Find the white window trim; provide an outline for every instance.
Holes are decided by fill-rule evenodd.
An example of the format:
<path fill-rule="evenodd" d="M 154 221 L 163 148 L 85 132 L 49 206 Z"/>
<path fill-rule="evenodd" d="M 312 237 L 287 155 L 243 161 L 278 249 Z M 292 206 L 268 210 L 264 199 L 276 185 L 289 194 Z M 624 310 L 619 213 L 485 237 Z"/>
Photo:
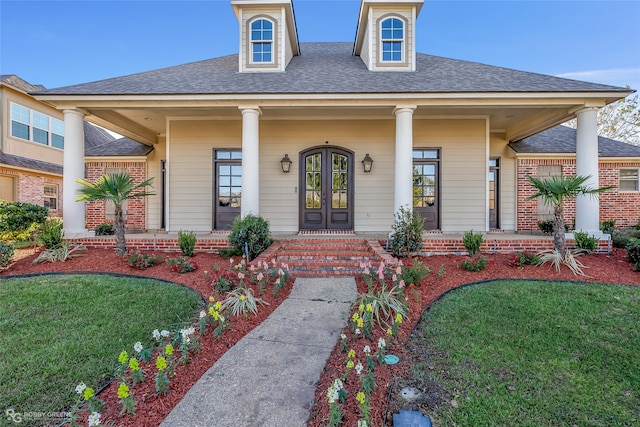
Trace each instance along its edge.
<path fill-rule="evenodd" d="M 640 192 L 640 168 L 626 167 L 622 167 L 618 169 L 618 192 L 625 193 L 636 193 Z M 623 180 L 621 177 L 621 173 L 619 173 L 623 170 L 635 170 L 637 174 L 637 177 L 635 182 L 636 184 L 636 188 L 635 190 L 631 190 L 621 189 L 621 185 L 619 184 L 623 181 L 625 181 L 632 182 L 630 181 L 632 180 L 628 179 Z"/>
<path fill-rule="evenodd" d="M 45 183 L 43 187 L 43 207 L 44 205 L 44 198 L 53 199 L 55 199 L 55 208 L 48 207 L 49 209 L 56 210 L 59 208 L 59 189 L 57 184 Z M 48 187 L 54 189 L 54 195 L 48 195 L 46 191 Z"/>
<path fill-rule="evenodd" d="M 387 16 L 379 21 L 379 56 L 380 54 L 379 61 L 380 63 L 389 64 L 406 64 L 406 48 L 407 22 L 399 16 L 393 15 L 391 16 Z M 382 27 L 383 23 L 391 19 L 395 19 L 399 20 L 402 24 L 402 39 L 388 38 L 390 39 L 384 39 L 382 35 L 383 29 Z M 401 42 L 401 60 L 384 60 L 384 42 Z"/>
<path fill-rule="evenodd" d="M 11 123 L 9 125 L 9 135 L 13 138 L 31 142 L 40 146 L 45 146 L 59 150 L 63 150 L 63 148 L 56 147 L 52 145 L 53 135 L 61 136 L 64 144 L 64 123 L 63 121 L 49 115 L 17 103 L 11 102 L 10 105 L 10 122 L 15 122 L 28 126 L 29 130 L 29 139 L 25 139 L 21 137 L 13 135 Z M 13 113 L 13 105 L 29 110 L 29 123 L 25 123 L 24 121 L 14 118 Z M 40 142 L 34 140 L 34 129 L 36 129 L 47 132 L 47 144 L 43 144 Z M 34 125 L 34 117 L 35 113 L 47 117 L 47 129 Z M 62 127 L 63 133 L 61 134 L 53 131 L 54 119 L 62 123 Z"/>
<path fill-rule="evenodd" d="M 275 64 L 275 54 L 276 56 L 275 47 L 276 45 L 275 40 L 276 24 L 273 20 L 263 16 L 259 16 L 249 22 L 248 29 L 249 48 L 248 57 L 250 65 L 271 65 Z M 272 27 L 272 36 L 270 40 L 253 40 L 252 35 L 252 25 L 256 22 L 261 20 L 266 21 L 271 23 Z M 254 45 L 259 44 L 264 44 L 269 42 L 271 46 L 271 61 L 254 61 Z"/>

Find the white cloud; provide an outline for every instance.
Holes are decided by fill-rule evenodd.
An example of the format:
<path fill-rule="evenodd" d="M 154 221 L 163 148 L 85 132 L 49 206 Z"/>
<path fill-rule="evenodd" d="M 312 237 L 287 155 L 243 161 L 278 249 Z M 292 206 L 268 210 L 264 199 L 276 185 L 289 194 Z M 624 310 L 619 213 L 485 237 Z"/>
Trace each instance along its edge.
<path fill-rule="evenodd" d="M 640 68 L 623 68 L 619 69 L 614 69 L 594 70 L 580 71 L 557 74 L 557 77 L 586 81 L 623 87 L 627 85 L 636 90 L 640 90 Z"/>

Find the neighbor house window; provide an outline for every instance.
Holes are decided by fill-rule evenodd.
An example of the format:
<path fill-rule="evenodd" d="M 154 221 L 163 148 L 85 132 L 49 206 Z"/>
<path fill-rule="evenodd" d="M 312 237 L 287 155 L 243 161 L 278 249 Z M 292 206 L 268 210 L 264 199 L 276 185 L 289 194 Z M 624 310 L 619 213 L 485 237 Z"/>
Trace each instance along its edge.
<path fill-rule="evenodd" d="M 53 210 L 57 209 L 58 193 L 58 186 L 54 184 L 45 184 L 44 187 L 43 207 Z"/>
<path fill-rule="evenodd" d="M 381 26 L 382 61 L 387 62 L 399 62 L 403 61 L 404 27 L 403 21 L 397 18 L 389 18 L 382 21 Z"/>
<path fill-rule="evenodd" d="M 639 175 L 640 169 L 619 169 L 619 191 L 640 191 Z"/>
<path fill-rule="evenodd" d="M 11 103 L 11 136 L 14 137 L 61 149 L 64 148 L 64 122 L 58 119 L 14 103 Z"/>
<path fill-rule="evenodd" d="M 254 21 L 251 25 L 251 57 L 253 63 L 271 63 L 273 59 L 273 23 L 265 19 L 261 19 Z"/>

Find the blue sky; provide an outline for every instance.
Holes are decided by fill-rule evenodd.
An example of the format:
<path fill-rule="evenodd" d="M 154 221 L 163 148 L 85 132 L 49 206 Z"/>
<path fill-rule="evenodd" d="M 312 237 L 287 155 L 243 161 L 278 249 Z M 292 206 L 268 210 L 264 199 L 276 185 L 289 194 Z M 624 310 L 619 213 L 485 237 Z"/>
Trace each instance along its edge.
<path fill-rule="evenodd" d="M 82 83 L 237 53 L 238 36 L 237 21 L 228 0 L 174 1 L 149 0 L 145 1 L 60 1 L 0 0 L 0 73 L 18 75 L 29 82 L 50 88 Z M 480 62 L 510 68 L 621 86 L 627 84 L 640 91 L 640 0 L 614 1 L 459 1 L 455 0 L 441 1 L 425 0 L 417 25 L 417 50 L 422 53 Z M 293 0 L 300 42 L 315 41 L 354 41 L 360 0 Z"/>

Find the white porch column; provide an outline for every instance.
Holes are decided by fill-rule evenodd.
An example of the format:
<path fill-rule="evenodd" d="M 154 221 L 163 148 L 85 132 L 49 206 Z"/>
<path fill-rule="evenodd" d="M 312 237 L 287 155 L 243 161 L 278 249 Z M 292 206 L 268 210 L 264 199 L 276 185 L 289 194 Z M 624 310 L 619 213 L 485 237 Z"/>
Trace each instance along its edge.
<path fill-rule="evenodd" d="M 259 107 L 240 107 L 243 116 L 242 125 L 242 184 L 241 207 L 241 218 L 249 214 L 259 215 L 259 128 L 259 117 L 261 113 Z"/>
<path fill-rule="evenodd" d="M 395 164 L 394 208 L 394 215 L 403 206 L 412 209 L 412 193 L 413 167 L 412 163 L 413 135 L 412 116 L 416 106 L 398 106 L 394 111 L 396 118 Z"/>
<path fill-rule="evenodd" d="M 82 186 L 74 180 L 85 177 L 84 158 L 84 114 L 77 110 L 64 110 L 64 123 L 65 133 L 64 137 L 63 178 L 63 226 L 66 237 L 72 237 L 76 234 L 86 233 L 85 216 L 85 202 L 76 202 L 75 199 L 78 191 Z"/>
<path fill-rule="evenodd" d="M 598 108 L 594 107 L 588 107 L 577 111 L 576 157 L 576 174 L 580 176 L 591 176 L 584 185 L 594 189 L 599 187 L 598 154 L 597 116 Z M 576 198 L 576 230 L 598 235 L 600 234 L 599 223 L 599 198 L 589 195 L 581 195 Z"/>

